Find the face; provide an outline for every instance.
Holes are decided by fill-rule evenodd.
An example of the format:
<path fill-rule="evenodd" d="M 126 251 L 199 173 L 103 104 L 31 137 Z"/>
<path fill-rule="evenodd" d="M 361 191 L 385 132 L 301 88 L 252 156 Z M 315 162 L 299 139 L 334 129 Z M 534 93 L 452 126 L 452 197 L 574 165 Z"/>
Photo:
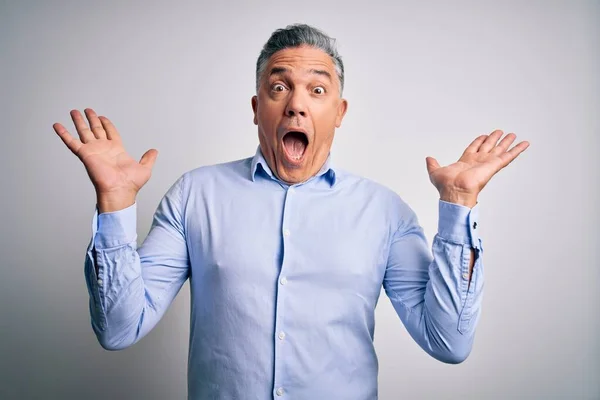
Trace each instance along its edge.
<path fill-rule="evenodd" d="M 262 152 L 270 168 L 281 180 L 291 184 L 303 182 L 316 174 L 327 159 L 333 140 L 335 128 L 340 126 L 347 107 L 347 102 L 340 97 L 340 88 L 334 64 L 330 56 L 321 50 L 310 47 L 304 46 L 282 50 L 272 55 L 260 79 L 258 94 L 252 98 L 252 106 L 254 113 L 254 122 L 258 127 L 259 140 Z"/>

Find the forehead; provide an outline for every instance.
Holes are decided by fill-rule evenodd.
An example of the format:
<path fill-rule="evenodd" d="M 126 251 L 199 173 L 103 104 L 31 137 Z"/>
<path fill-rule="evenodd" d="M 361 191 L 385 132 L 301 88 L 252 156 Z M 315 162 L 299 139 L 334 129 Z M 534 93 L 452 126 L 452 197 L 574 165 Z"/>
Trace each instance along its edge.
<path fill-rule="evenodd" d="M 292 71 L 299 72 L 305 72 L 314 69 L 319 69 L 329 71 L 333 77 L 335 68 L 331 57 L 322 50 L 306 46 L 300 46 L 302 47 L 288 48 L 278 51 L 271 56 L 267 65 L 267 71 L 275 67 L 283 67 Z"/>

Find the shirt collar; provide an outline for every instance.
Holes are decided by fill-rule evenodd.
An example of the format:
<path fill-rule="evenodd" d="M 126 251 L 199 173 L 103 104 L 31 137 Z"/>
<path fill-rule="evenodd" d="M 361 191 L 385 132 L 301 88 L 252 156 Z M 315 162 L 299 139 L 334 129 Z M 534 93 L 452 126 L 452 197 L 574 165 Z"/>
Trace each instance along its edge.
<path fill-rule="evenodd" d="M 274 174 L 269 167 L 269 166 L 261 151 L 260 145 L 258 145 L 256 152 L 252 160 L 250 171 L 250 178 L 254 183 L 255 177 L 259 167 L 271 178 L 282 183 Z M 323 166 L 315 176 L 316 177 L 324 176 L 331 188 L 335 185 L 337 179 L 335 170 L 332 163 L 331 154 L 330 152 Z"/>

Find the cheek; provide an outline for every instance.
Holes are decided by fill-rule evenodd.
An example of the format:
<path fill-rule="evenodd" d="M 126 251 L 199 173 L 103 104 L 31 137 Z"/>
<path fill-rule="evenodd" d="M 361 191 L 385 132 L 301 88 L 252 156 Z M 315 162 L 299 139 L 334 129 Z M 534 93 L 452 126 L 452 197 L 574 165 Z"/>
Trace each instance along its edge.
<path fill-rule="evenodd" d="M 266 138 L 270 140 L 276 137 L 276 128 L 278 123 L 277 116 L 275 108 L 271 105 L 262 104 L 258 109 L 257 114 L 257 118 L 260 130 Z"/>
<path fill-rule="evenodd" d="M 328 135 L 333 134 L 332 130 L 335 129 L 336 122 L 337 118 L 337 108 L 329 106 L 323 108 L 313 115 L 313 119 L 315 127 L 319 131 Z"/>
<path fill-rule="evenodd" d="M 273 121 L 279 113 L 279 106 L 275 103 L 270 101 L 266 101 L 259 104 L 258 111 L 258 117 L 266 122 L 267 121 Z"/>

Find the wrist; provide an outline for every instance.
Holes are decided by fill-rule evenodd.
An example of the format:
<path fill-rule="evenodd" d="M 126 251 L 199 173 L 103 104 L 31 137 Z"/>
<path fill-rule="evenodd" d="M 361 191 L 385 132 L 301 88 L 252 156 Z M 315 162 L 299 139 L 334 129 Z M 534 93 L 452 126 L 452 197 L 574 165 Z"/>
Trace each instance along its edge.
<path fill-rule="evenodd" d="M 97 205 L 99 213 L 112 212 L 122 210 L 134 204 L 136 200 L 136 193 L 131 193 L 126 193 L 97 194 Z"/>
<path fill-rule="evenodd" d="M 457 204 L 471 208 L 473 208 L 477 203 L 477 195 L 475 194 L 453 191 L 440 191 L 440 199 L 447 202 Z"/>

